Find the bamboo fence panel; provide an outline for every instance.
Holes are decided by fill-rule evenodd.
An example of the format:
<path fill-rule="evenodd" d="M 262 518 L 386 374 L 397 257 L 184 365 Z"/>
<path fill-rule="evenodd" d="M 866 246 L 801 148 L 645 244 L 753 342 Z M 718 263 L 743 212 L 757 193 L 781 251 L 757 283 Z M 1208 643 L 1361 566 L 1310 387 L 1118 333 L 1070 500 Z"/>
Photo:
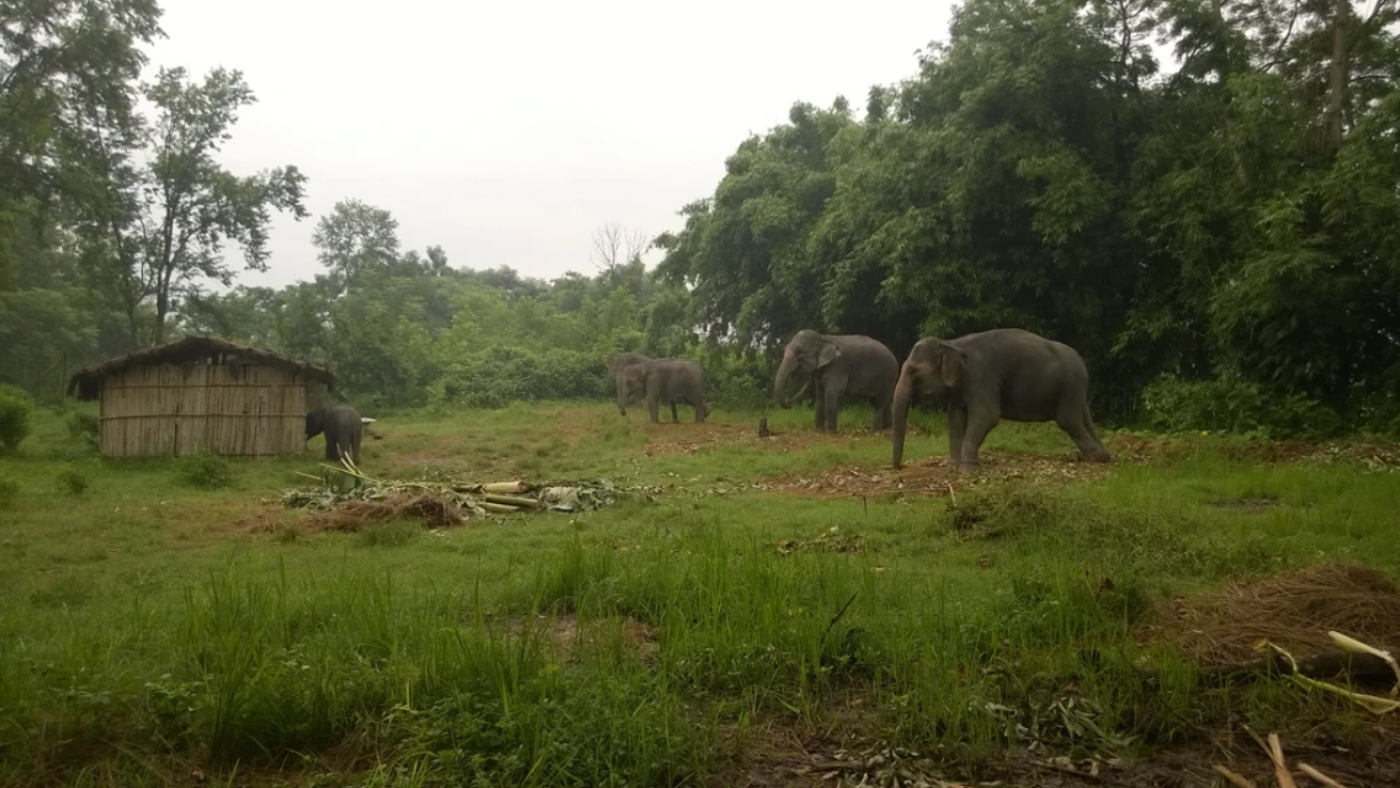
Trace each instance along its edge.
<path fill-rule="evenodd" d="M 299 452 L 303 445 L 308 382 L 300 371 L 261 365 L 187 365 L 153 364 L 117 371 L 102 379 L 100 398 L 101 429 L 100 441 L 103 454 L 111 456 L 187 455 L 208 451 L 216 454 L 264 456 Z"/>

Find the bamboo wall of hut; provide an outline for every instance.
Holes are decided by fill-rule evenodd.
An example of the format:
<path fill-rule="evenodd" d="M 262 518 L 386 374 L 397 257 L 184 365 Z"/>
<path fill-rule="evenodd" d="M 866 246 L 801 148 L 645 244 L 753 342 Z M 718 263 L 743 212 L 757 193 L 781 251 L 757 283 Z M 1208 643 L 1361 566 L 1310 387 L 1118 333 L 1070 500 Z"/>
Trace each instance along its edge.
<path fill-rule="evenodd" d="M 267 456 L 300 452 L 305 444 L 304 418 L 308 410 L 318 407 L 333 380 L 324 370 L 270 354 L 204 338 L 194 347 L 189 340 L 118 359 L 75 376 L 73 387 L 82 389 L 83 398 L 100 400 L 100 449 L 105 456 L 120 457 L 189 455 L 204 453 L 238 456 Z"/>

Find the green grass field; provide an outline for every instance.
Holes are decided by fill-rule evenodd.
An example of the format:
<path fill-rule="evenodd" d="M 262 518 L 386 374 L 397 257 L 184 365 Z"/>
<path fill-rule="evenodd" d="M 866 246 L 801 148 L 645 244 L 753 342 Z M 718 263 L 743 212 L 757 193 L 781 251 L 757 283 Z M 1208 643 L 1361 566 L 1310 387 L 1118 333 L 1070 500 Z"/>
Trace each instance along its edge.
<path fill-rule="evenodd" d="M 1193 664 L 1166 646 L 1134 638 L 1135 627 L 1158 601 L 1322 562 L 1348 560 L 1400 575 L 1400 476 L 1350 463 L 1254 462 L 1229 449 L 1238 442 L 1198 435 L 1170 453 L 1087 470 L 1054 425 L 1000 425 L 977 483 L 955 477 L 953 496 L 892 493 L 888 436 L 867 434 L 868 412 L 844 411 L 839 436 L 813 434 L 806 409 L 768 413 L 776 438 L 756 438 L 757 413 L 716 412 L 709 423 L 652 424 L 599 403 L 381 418 L 361 464 L 371 477 L 410 478 L 443 471 L 471 481 L 605 479 L 662 491 L 587 513 L 509 515 L 433 532 L 409 521 L 372 522 L 356 533 L 319 532 L 274 500 L 283 489 L 314 484 L 321 438 L 299 456 L 260 461 L 102 460 L 68 434 L 60 417 L 44 411 L 18 455 L 0 459 L 0 786 L 353 785 L 742 785 L 761 772 L 771 784 L 835 784 L 785 767 L 805 748 L 879 742 L 929 755 L 949 778 L 992 774 L 1012 751 L 1143 760 L 1178 747 L 1225 751 L 1221 731 L 1245 740 L 1241 727 L 1299 735 L 1325 728 L 1348 743 L 1377 742 L 1379 719 L 1334 696 L 1275 680 L 1220 691 L 1202 685 Z M 908 449 L 910 479 L 939 470 L 946 448 L 938 414 L 922 414 Z M 787 487 L 836 467 L 865 469 L 884 480 L 867 494 L 820 495 Z"/>

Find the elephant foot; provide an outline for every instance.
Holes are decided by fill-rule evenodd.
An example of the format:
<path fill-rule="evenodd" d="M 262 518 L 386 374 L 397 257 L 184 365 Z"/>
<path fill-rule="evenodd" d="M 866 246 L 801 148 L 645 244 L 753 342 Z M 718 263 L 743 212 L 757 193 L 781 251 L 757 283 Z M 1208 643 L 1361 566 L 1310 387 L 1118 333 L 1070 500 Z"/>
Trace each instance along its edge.
<path fill-rule="evenodd" d="M 971 462 L 956 462 L 955 464 L 959 472 L 964 473 L 975 473 L 980 471 L 980 463 L 975 461 Z"/>
<path fill-rule="evenodd" d="M 1105 449 L 1100 449 L 1086 455 L 1086 459 L 1092 462 L 1101 463 L 1111 463 L 1111 454 Z"/>

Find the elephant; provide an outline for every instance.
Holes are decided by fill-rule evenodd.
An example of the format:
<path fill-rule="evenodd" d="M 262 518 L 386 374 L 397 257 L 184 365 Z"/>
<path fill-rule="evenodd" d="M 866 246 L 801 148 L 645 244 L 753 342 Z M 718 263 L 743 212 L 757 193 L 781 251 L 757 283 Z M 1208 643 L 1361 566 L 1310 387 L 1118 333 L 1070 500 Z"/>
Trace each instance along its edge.
<path fill-rule="evenodd" d="M 342 403 L 330 407 L 317 409 L 307 413 L 305 419 L 305 432 L 307 440 L 324 432 L 326 439 L 325 458 L 330 461 L 340 462 L 342 455 L 348 455 L 356 465 L 360 463 L 360 447 L 364 424 L 361 416 L 357 410 L 348 404 Z"/>
<path fill-rule="evenodd" d="M 902 367 L 893 398 L 893 468 L 900 469 L 910 403 L 915 398 L 947 397 L 949 448 L 952 462 L 961 472 L 979 469 L 978 450 L 986 437 L 1000 419 L 1022 422 L 1054 422 L 1073 439 L 1083 457 L 1094 462 L 1110 462 L 1110 455 L 1097 436 L 1087 401 L 1088 373 L 1081 355 L 1069 346 L 1021 329 L 1004 328 L 966 335 L 950 340 L 927 337 L 916 343 Z"/>
<path fill-rule="evenodd" d="M 630 365 L 644 363 L 653 359 L 642 354 L 633 352 L 616 353 L 607 360 L 606 366 L 610 373 L 616 376 L 620 370 Z"/>
<path fill-rule="evenodd" d="M 695 423 L 702 423 L 709 413 L 704 397 L 705 375 L 700 365 L 682 359 L 662 358 L 624 367 L 617 376 L 617 402 L 620 414 L 626 416 L 626 404 L 644 390 L 651 423 L 659 423 L 659 405 L 664 401 L 670 404 L 673 422 L 679 422 L 676 402 L 686 402 L 695 408 Z"/>
<path fill-rule="evenodd" d="M 890 408 L 900 366 L 894 354 L 881 342 L 864 335 L 828 335 L 804 328 L 787 343 L 774 385 L 775 398 L 784 409 L 791 405 L 783 390 L 793 374 L 801 374 L 814 388 L 816 430 L 835 433 L 838 413 L 843 398 L 867 399 L 874 408 L 871 432 L 890 427 Z"/>

